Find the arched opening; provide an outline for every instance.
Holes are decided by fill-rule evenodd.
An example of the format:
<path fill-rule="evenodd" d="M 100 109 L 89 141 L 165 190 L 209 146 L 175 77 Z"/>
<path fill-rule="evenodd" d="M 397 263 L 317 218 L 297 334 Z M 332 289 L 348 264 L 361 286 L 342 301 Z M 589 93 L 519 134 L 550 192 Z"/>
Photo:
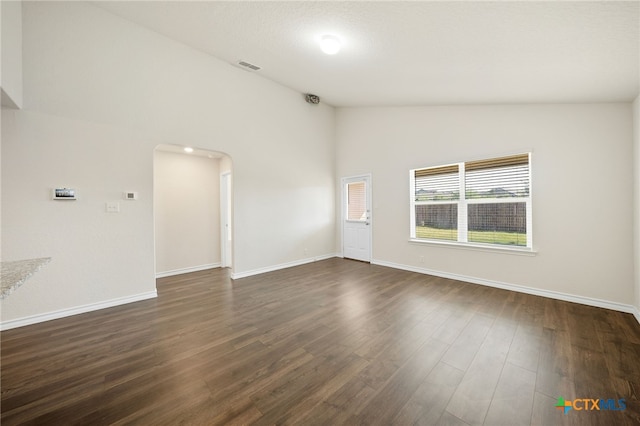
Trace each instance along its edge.
<path fill-rule="evenodd" d="M 154 172 L 153 181 L 154 203 L 154 234 L 155 268 L 156 277 L 163 277 L 220 267 L 233 268 L 232 192 L 232 162 L 229 156 L 221 152 L 178 145 L 163 144 L 156 147 L 154 151 Z"/>

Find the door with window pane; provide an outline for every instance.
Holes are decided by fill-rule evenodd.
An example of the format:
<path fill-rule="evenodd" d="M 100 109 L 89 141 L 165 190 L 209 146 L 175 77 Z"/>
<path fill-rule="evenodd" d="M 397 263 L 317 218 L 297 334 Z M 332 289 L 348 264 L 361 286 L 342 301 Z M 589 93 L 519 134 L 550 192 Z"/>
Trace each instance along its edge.
<path fill-rule="evenodd" d="M 371 254 L 371 223 L 370 176 L 360 176 L 362 177 L 342 178 L 343 208 L 343 257 L 368 262 L 370 261 Z"/>

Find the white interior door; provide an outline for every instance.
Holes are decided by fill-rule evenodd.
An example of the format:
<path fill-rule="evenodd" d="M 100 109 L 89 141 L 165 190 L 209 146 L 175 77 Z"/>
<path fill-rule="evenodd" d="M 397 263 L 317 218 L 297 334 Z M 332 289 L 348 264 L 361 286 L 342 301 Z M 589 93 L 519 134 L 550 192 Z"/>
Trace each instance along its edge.
<path fill-rule="evenodd" d="M 371 218 L 371 179 L 370 175 L 356 177 L 342 178 L 342 189 L 343 255 L 346 258 L 369 262 L 371 258 Z"/>
<path fill-rule="evenodd" d="M 232 267 L 232 237 L 231 190 L 231 173 L 225 173 L 221 175 L 220 185 L 221 183 L 221 192 L 220 190 L 221 201 L 220 205 L 221 211 L 221 267 Z"/>

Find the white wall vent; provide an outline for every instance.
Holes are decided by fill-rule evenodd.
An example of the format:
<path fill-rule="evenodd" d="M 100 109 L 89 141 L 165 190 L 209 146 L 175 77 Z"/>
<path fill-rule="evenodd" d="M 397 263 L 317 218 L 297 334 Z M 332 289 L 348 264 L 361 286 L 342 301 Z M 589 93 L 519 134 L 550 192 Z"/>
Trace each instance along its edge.
<path fill-rule="evenodd" d="M 262 68 L 258 66 L 242 60 L 241 60 L 236 63 L 238 66 L 249 71 L 257 71 L 261 69 Z"/>

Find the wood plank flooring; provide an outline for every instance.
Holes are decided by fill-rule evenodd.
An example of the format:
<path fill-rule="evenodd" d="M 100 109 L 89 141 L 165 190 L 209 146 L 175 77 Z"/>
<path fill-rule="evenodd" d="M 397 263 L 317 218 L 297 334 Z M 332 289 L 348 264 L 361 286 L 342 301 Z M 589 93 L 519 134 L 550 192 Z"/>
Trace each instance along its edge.
<path fill-rule="evenodd" d="M 294 424 L 301 425 L 640 425 L 640 326 L 632 315 L 336 258 L 234 281 L 221 268 L 157 280 L 159 298 L 1 332 L 1 425 L 29 424 L 48 425 L 94 425 L 119 424 L 164 425 Z M 625 399 L 626 410 L 570 410 L 566 415 L 555 407 L 559 399 Z"/>

